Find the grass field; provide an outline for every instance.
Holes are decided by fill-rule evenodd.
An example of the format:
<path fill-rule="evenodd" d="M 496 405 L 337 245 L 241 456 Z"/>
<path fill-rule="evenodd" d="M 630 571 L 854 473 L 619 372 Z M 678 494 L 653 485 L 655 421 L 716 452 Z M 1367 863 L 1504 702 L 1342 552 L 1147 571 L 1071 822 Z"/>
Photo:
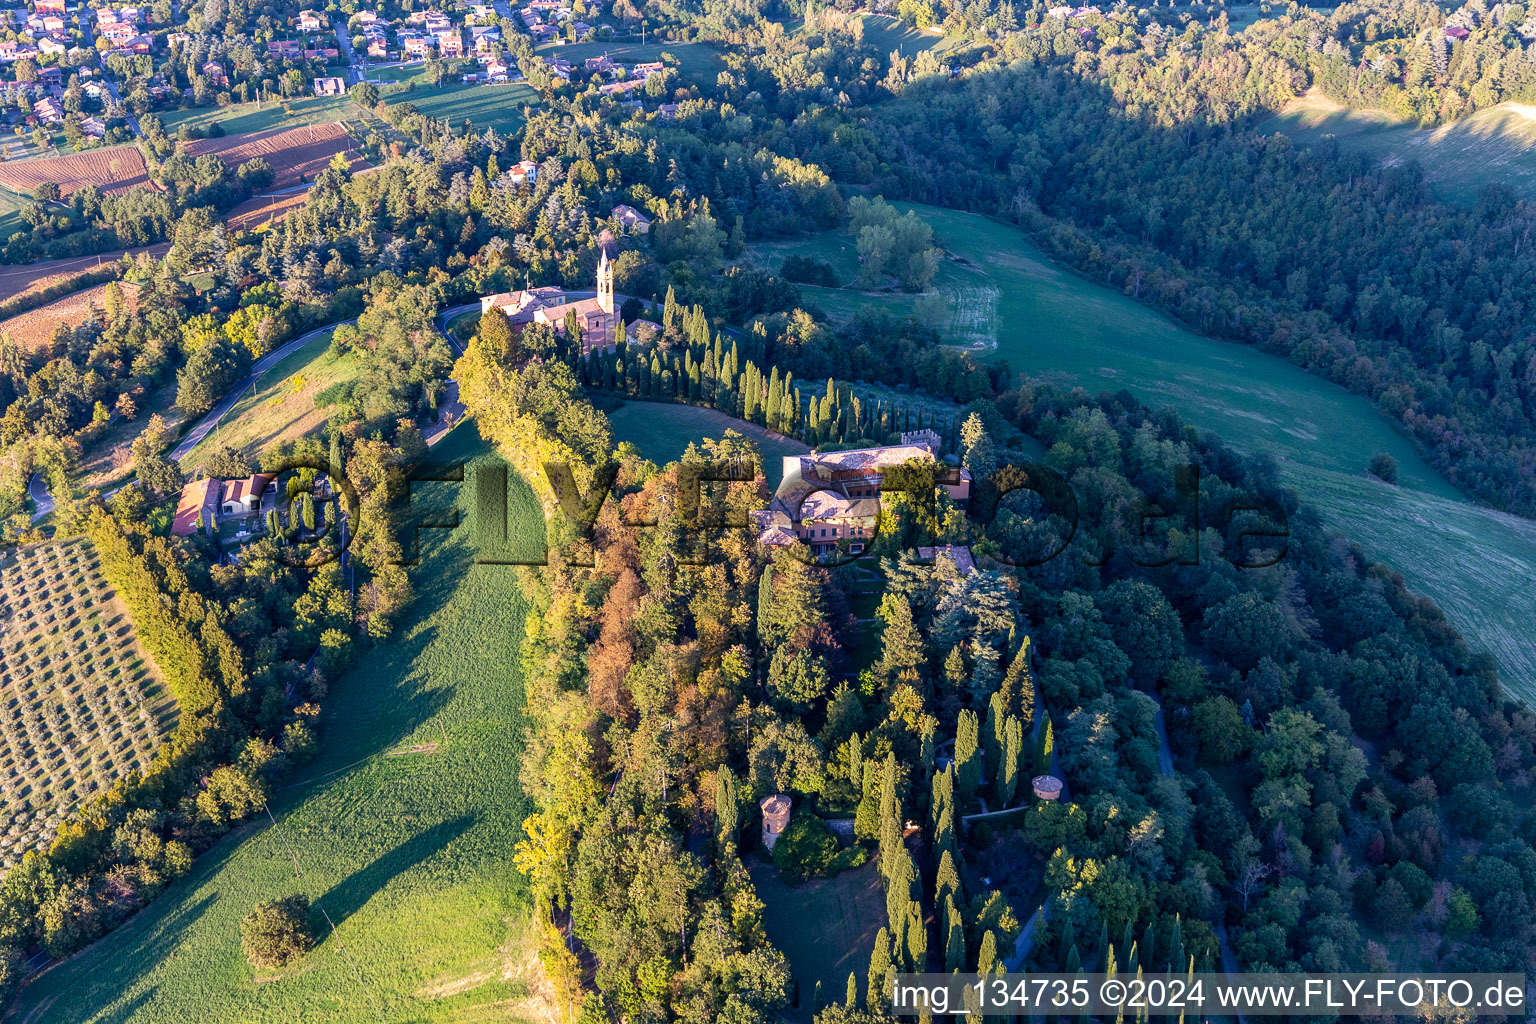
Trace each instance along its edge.
<path fill-rule="evenodd" d="M 469 528 L 422 532 L 422 562 L 409 570 L 417 597 L 391 641 L 365 650 L 352 670 L 332 685 L 321 721 L 322 753 L 279 789 L 271 803 L 277 825 L 263 819 L 225 838 L 145 912 L 77 957 L 40 977 L 21 994 L 16 1018 L 37 1021 L 239 1024 L 528 1020 L 542 1017 L 540 1004 L 529 1001 L 530 956 L 520 937 L 529 899 L 511 856 L 527 806 L 517 780 L 523 728 L 519 650 L 526 607 L 510 567 L 472 565 Z M 338 927 L 296 967 L 270 974 L 253 972 L 240 953 L 239 923 L 257 901 L 305 891 Z M 439 514 L 456 499 L 464 516 L 473 516 L 473 479 L 464 484 L 417 484 L 412 500 Z M 471 424 L 459 427 L 434 450 L 446 457 L 484 458 L 488 451 Z M 543 523 L 536 500 L 515 476 L 510 505 L 521 522 Z M 529 528 L 519 539 L 541 548 L 542 538 Z"/>
<path fill-rule="evenodd" d="M 701 43 L 640 42 L 627 40 L 610 40 L 598 42 L 578 43 L 550 42 L 536 47 L 537 55 L 547 57 L 561 56 L 576 65 L 590 57 L 610 55 L 616 62 L 627 65 L 661 60 L 664 52 L 677 58 L 679 72 L 686 76 L 707 74 L 712 77 L 723 66 L 720 54 L 714 47 Z"/>
<path fill-rule="evenodd" d="M 225 107 L 214 106 L 157 112 L 168 133 L 173 134 L 183 123 L 204 132 L 214 122 L 220 123 L 226 135 L 232 135 L 329 123 L 362 116 L 365 112 L 345 97 L 308 97 L 281 101 L 235 104 Z"/>
<path fill-rule="evenodd" d="M 1495 515 L 1467 501 L 1426 462 L 1409 438 L 1378 413 L 1370 402 L 1257 349 L 1198 336 L 1118 292 L 1083 280 L 1042 255 L 1021 231 L 977 216 L 929 207 L 912 207 L 934 226 L 939 244 L 948 251 L 934 284 L 949 303 L 949 335 L 960 342 L 988 345 L 1016 370 L 1096 391 L 1126 389 L 1151 404 L 1173 406 L 1193 425 L 1216 431 L 1237 448 L 1275 455 L 1301 498 L 1317 504 L 1326 524 L 1357 540 L 1367 552 L 1402 572 L 1413 588 L 1437 601 L 1473 645 L 1487 648 L 1497 659 L 1510 691 L 1536 704 L 1536 653 L 1531 650 L 1527 624 L 1536 619 L 1536 598 L 1526 582 L 1536 561 L 1536 524 Z M 784 244 L 754 247 L 752 259 L 777 269 L 784 254 L 794 251 L 827 259 L 847 281 L 857 260 L 846 235 L 829 233 Z M 805 287 L 805 298 L 838 317 L 870 303 L 910 311 L 914 297 Z M 1363 470 L 1372 453 L 1388 451 L 1399 463 L 1401 488 L 1368 481 Z"/>
<path fill-rule="evenodd" d="M 808 881 L 792 888 L 784 883 L 773 866 L 754 860 L 750 872 L 759 896 L 765 903 L 764 924 L 769 940 L 786 955 L 799 986 L 800 1006 L 788 1014 L 796 1020 L 811 1020 L 815 983 L 820 980 L 822 1005 L 843 1001 L 849 972 L 857 975 L 860 992 L 864 992 L 869 962 L 880 927 L 886 919 L 883 885 L 875 862 L 828 879 Z"/>
<path fill-rule="evenodd" d="M 1505 102 L 1448 125 L 1430 129 L 1420 129 L 1379 110 L 1348 110 L 1314 88 L 1260 126 L 1260 131 L 1282 132 L 1299 144 L 1313 144 L 1326 135 L 1334 135 L 1341 146 L 1365 152 L 1389 164 L 1413 160 L 1421 164 L 1435 194 L 1448 201 L 1474 203 L 1481 188 L 1491 183 L 1503 183 L 1527 200 L 1536 198 L 1536 106 Z"/>
<path fill-rule="evenodd" d="M 178 709 L 136 639 L 129 616 L 101 576 L 95 549 L 85 540 L 21 548 L 0 558 L 0 775 L 6 780 L 0 794 L 0 866 L 13 867 L 28 848 L 46 848 L 61 820 L 77 803 L 97 795 L 127 773 L 147 767 L 163 735 L 174 729 Z"/>
<path fill-rule="evenodd" d="M 329 414 L 328 410 L 316 408 L 313 397 L 324 389 L 356 373 L 357 359 L 349 354 L 337 356 L 330 353 L 330 334 L 326 333 L 305 344 L 266 371 L 253 391 L 245 395 L 229 412 L 214 431 L 181 460 L 184 470 L 191 472 L 223 444 L 232 444 L 254 459 L 280 442 L 305 435 L 323 425 Z"/>
<path fill-rule="evenodd" d="M 480 129 L 492 127 L 503 133 L 512 133 L 523 123 L 523 107 L 539 103 L 538 92 L 525 83 L 488 85 L 453 85 L 421 88 L 391 94 L 384 99 L 391 105 L 409 102 L 424 115 L 435 118 L 447 118 L 455 128 L 467 119 Z"/>
<path fill-rule="evenodd" d="M 777 486 L 782 476 L 782 456 L 807 452 L 809 447 L 790 438 L 771 436 L 761 427 L 732 417 L 713 409 L 664 403 L 626 402 L 608 411 L 616 442 L 630 441 L 638 447 L 644 457 L 660 465 L 676 460 L 683 455 L 689 444 L 708 438 L 719 439 L 726 430 L 733 429 L 755 441 L 762 457 L 770 491 Z"/>

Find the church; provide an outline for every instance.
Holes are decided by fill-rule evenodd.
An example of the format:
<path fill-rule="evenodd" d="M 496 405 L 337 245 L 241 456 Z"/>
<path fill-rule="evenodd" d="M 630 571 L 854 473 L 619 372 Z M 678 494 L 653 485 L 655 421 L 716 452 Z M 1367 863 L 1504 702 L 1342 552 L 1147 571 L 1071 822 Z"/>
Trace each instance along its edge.
<path fill-rule="evenodd" d="M 567 315 L 574 313 L 582 334 L 584 352 L 611 348 L 615 343 L 619 318 L 615 303 L 613 267 L 604 249 L 596 271 L 596 292 L 593 298 L 570 299 L 561 287 L 547 286 L 485 296 L 480 299 L 482 313 L 493 307 L 500 308 L 518 332 L 529 323 L 548 324 L 559 334 L 564 334 Z M 659 331 L 661 326 L 637 320 L 629 329 L 645 323 Z"/>

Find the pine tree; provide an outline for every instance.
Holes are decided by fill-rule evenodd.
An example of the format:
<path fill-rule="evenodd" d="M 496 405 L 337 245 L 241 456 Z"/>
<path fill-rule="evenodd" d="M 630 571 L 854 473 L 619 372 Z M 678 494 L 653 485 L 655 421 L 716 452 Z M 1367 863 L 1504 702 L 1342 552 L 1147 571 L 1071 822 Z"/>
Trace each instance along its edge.
<path fill-rule="evenodd" d="M 997 651 L 979 632 L 971 640 L 971 661 L 972 665 L 969 683 L 969 701 L 973 707 L 984 707 L 997 689 L 1002 676 L 999 666 L 999 657 Z"/>
<path fill-rule="evenodd" d="M 969 678 L 963 658 L 958 646 L 951 648 L 945 659 L 944 666 L 944 676 L 949 691 L 954 694 L 964 693 Z"/>
<path fill-rule="evenodd" d="M 962 806 L 968 806 L 975 796 L 980 780 L 981 761 L 978 742 L 979 726 L 975 713 L 968 709 L 961 711 L 958 719 L 954 758 L 957 771 L 956 781 L 957 799 Z"/>

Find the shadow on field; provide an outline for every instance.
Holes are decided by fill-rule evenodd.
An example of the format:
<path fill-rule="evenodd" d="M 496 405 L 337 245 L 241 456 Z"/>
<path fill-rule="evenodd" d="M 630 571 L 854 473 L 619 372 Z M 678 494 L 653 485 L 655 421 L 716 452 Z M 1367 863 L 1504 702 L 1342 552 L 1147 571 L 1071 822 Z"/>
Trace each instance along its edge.
<path fill-rule="evenodd" d="M 474 818 L 468 814 L 425 830 L 351 874 L 316 900 L 316 908 L 325 910 L 338 927 L 395 877 L 417 866 L 473 826 Z"/>
<path fill-rule="evenodd" d="M 102 1024 L 126 1024 L 136 1018 L 139 1012 L 152 1001 L 157 989 L 152 987 L 97 1019 Z"/>

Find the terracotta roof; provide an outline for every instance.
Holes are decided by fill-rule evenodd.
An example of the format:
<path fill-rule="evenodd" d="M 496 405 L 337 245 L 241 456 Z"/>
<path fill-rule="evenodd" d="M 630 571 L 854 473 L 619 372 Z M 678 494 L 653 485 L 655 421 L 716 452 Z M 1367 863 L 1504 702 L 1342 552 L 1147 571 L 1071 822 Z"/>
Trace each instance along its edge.
<path fill-rule="evenodd" d="M 258 473 L 241 480 L 225 482 L 221 497 L 221 502 L 226 503 L 238 501 L 243 502 L 247 496 L 260 497 L 265 490 L 267 485 L 275 478 L 275 474 L 262 474 Z"/>
<path fill-rule="evenodd" d="M 184 484 L 181 492 L 171 530 L 173 535 L 188 536 L 196 531 L 198 519 L 211 504 L 213 484 L 218 483 L 210 477 Z M 209 525 L 205 519 L 204 526 Z"/>

